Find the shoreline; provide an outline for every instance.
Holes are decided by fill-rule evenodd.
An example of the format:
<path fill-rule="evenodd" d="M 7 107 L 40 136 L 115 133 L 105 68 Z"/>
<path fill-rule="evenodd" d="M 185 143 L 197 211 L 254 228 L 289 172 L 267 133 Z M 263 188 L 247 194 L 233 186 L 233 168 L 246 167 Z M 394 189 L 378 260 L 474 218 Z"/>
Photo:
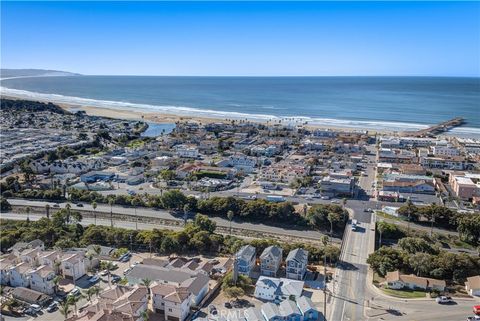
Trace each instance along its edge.
<path fill-rule="evenodd" d="M 47 94 L 25 91 L 19 91 L 0 86 L 1 92 L 1 98 L 10 99 L 19 99 L 39 101 L 47 103 L 50 102 L 55 104 L 68 111 L 73 112 L 80 110 L 85 111 L 87 115 L 119 119 L 136 120 L 161 124 L 173 124 L 180 121 L 193 121 L 201 123 L 229 123 L 233 120 L 245 120 L 253 123 L 273 125 L 279 123 L 303 127 L 310 130 L 321 129 L 350 132 L 367 132 L 370 134 L 379 134 L 393 136 L 397 136 L 404 132 L 415 130 L 428 127 L 428 125 L 412 124 L 411 128 L 400 128 L 404 123 L 391 122 L 365 121 L 365 125 L 358 121 L 359 124 L 346 124 L 356 122 L 346 120 L 326 119 L 324 124 L 320 123 L 313 123 L 304 117 L 288 117 L 272 116 L 275 118 L 266 119 L 255 117 L 264 115 L 253 115 L 249 119 L 248 115 L 238 113 L 228 118 L 214 115 L 206 116 L 194 115 L 195 111 L 188 111 L 185 115 L 185 110 L 178 109 L 178 115 L 172 109 L 172 112 L 165 112 L 146 109 L 142 110 L 133 110 L 127 106 L 123 106 L 114 101 L 109 102 L 103 106 L 98 106 L 92 105 L 97 101 L 93 99 L 80 98 L 86 102 L 81 101 L 77 102 L 66 102 L 65 99 L 72 98 L 59 95 Z M 451 137 L 456 137 L 480 139 L 480 129 L 474 128 L 464 127 L 464 130 L 455 130 L 441 134 L 438 136 Z M 345 127 L 340 124 L 327 124 L 331 121 L 346 122 Z M 392 128 L 387 128 L 383 127 L 391 124 Z M 88 104 L 91 100 L 93 104 Z"/>
<path fill-rule="evenodd" d="M 103 107 L 93 106 L 71 103 L 67 103 L 53 99 L 45 99 L 41 97 L 34 97 L 18 95 L 13 95 L 9 94 L 5 95 L 2 92 L 1 99 L 26 100 L 33 100 L 46 103 L 52 103 L 57 105 L 65 110 L 70 112 L 85 111 L 87 115 L 111 118 L 117 119 L 134 120 L 160 124 L 173 124 L 180 121 L 193 121 L 205 124 L 212 123 L 230 123 L 231 119 L 212 117 L 190 116 L 169 114 L 160 112 L 140 111 L 129 110 L 125 108 L 117 107 L 115 109 Z M 309 129 L 326 129 L 330 130 L 351 132 L 366 131 L 373 134 L 395 135 L 397 132 L 393 131 L 364 128 L 334 126 L 311 124 L 303 124 L 304 122 L 300 120 L 294 123 Z M 271 124 L 270 122 L 257 120 L 248 120 L 253 123 L 266 124 Z"/>

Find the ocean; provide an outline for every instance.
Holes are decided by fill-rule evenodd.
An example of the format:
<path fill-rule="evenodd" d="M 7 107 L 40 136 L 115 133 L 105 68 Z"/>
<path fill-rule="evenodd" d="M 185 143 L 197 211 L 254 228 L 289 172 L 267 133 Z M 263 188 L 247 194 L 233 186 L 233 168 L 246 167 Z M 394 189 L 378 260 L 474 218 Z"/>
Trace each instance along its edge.
<path fill-rule="evenodd" d="M 21 95 L 26 97 L 48 99 L 54 101 L 117 109 L 124 109 L 148 112 L 155 111 L 168 114 L 232 119 L 271 120 L 287 122 L 356 128 L 396 130 L 414 130 L 458 116 L 465 118 L 467 124 L 453 130 L 451 134 L 480 136 L 480 78 L 418 77 L 179 77 L 157 76 L 68 76 L 64 77 L 40 77 L 5 79 L 1 82 L 3 94 Z"/>

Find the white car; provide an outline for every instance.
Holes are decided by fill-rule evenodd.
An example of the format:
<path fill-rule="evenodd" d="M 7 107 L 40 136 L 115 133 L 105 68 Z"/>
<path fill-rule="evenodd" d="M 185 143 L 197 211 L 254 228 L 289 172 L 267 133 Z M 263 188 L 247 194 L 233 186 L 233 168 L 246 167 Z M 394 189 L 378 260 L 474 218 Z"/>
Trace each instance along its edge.
<path fill-rule="evenodd" d="M 129 273 L 132 269 L 130 268 L 128 268 L 124 270 L 123 273 L 125 275 Z"/>
<path fill-rule="evenodd" d="M 40 308 L 42 307 L 36 304 L 33 304 L 29 306 L 33 309 L 33 310 L 37 312 L 41 311 L 42 308 Z"/>
<path fill-rule="evenodd" d="M 446 303 L 450 303 L 454 301 L 453 300 L 451 297 L 447 296 L 440 296 L 436 298 L 436 302 L 440 304 Z"/>
<path fill-rule="evenodd" d="M 71 290 L 69 294 L 71 296 L 76 296 L 80 294 L 80 290 L 77 288 L 75 288 Z"/>
<path fill-rule="evenodd" d="M 468 316 L 466 320 L 469 321 L 480 321 L 480 316 L 475 315 L 475 316 L 469 317 Z"/>

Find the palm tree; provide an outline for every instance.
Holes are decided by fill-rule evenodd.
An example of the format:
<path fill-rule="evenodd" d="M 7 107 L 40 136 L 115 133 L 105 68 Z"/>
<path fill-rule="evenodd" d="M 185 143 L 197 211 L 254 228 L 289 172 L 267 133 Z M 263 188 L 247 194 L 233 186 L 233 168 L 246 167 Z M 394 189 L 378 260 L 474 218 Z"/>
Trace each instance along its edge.
<path fill-rule="evenodd" d="M 230 227 L 230 236 L 232 233 L 232 221 L 234 217 L 234 212 L 231 210 L 230 209 L 227 213 L 227 217 L 229 221 Z"/>
<path fill-rule="evenodd" d="M 50 208 L 50 205 L 48 204 L 45 205 L 46 217 L 49 218 L 50 216 L 49 212 Z"/>
<path fill-rule="evenodd" d="M 77 315 L 78 313 L 77 303 L 81 300 L 80 299 L 84 297 L 81 293 L 80 295 L 73 296 L 69 296 L 67 300 L 68 303 L 69 301 L 69 304 L 74 306 L 74 314 Z"/>
<path fill-rule="evenodd" d="M 28 206 L 26 207 L 27 221 L 30 221 L 30 219 L 29 215 L 31 211 L 31 210 L 30 206 Z"/>
<path fill-rule="evenodd" d="M 57 277 L 56 275 L 52 281 L 54 285 L 54 293 L 56 294 L 58 290 L 58 285 L 60 281 L 60 276 L 57 275 Z"/>
<path fill-rule="evenodd" d="M 185 204 L 183 208 L 184 216 L 184 225 L 188 224 L 187 223 L 188 218 L 188 214 L 190 213 L 192 209 L 191 210 L 191 205 L 187 203 L 188 204 Z"/>
<path fill-rule="evenodd" d="M 113 204 L 114 202 L 112 198 L 109 198 L 108 203 L 110 206 L 111 210 L 110 215 L 111 223 L 111 227 L 113 227 Z"/>
<path fill-rule="evenodd" d="M 97 222 L 96 221 L 96 213 L 95 211 L 97 207 L 97 204 L 94 200 L 91 204 L 92 207 L 94 212 L 94 224 L 95 226 Z"/>
<path fill-rule="evenodd" d="M 333 223 L 338 221 L 338 213 L 335 212 L 331 212 L 327 214 L 327 219 L 330 223 L 330 234 L 334 233 L 333 232 Z"/>
<path fill-rule="evenodd" d="M 379 233 L 379 248 L 381 247 L 382 243 L 382 236 L 383 232 L 387 229 L 387 223 L 383 221 L 379 221 L 377 225 L 377 230 Z"/>
<path fill-rule="evenodd" d="M 141 312 L 141 316 L 143 321 L 148 321 L 149 319 L 149 317 L 148 310 L 144 310 L 146 311 Z"/>
<path fill-rule="evenodd" d="M 150 298 L 150 286 L 152 282 L 152 280 L 148 278 L 144 278 L 140 281 L 142 281 L 141 284 L 142 285 L 146 287 L 148 292 L 148 298 Z"/>
<path fill-rule="evenodd" d="M 65 206 L 65 208 L 67 212 L 66 215 L 67 213 L 66 218 L 66 224 L 69 224 L 70 222 L 70 218 L 71 212 L 70 214 L 71 207 L 70 203 L 67 203 Z"/>
<path fill-rule="evenodd" d="M 70 304 L 69 300 L 65 300 L 64 302 L 60 304 L 59 312 L 63 315 L 65 320 L 67 320 L 69 314 L 71 310 L 70 309 Z"/>
<path fill-rule="evenodd" d="M 114 266 L 112 262 L 108 261 L 106 262 L 102 262 L 103 268 L 103 269 L 107 271 L 108 281 L 109 287 L 111 287 L 111 272 L 114 268 Z"/>

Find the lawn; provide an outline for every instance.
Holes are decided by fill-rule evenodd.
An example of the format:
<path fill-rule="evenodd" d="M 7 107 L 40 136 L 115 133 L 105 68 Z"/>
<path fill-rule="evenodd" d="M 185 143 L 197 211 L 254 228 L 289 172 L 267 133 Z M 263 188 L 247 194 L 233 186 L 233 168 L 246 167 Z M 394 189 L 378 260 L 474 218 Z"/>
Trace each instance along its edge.
<path fill-rule="evenodd" d="M 381 288 L 382 291 L 387 294 L 395 297 L 402 298 L 425 298 L 426 296 L 426 292 L 421 291 L 407 290 L 397 290 L 385 288 Z"/>

